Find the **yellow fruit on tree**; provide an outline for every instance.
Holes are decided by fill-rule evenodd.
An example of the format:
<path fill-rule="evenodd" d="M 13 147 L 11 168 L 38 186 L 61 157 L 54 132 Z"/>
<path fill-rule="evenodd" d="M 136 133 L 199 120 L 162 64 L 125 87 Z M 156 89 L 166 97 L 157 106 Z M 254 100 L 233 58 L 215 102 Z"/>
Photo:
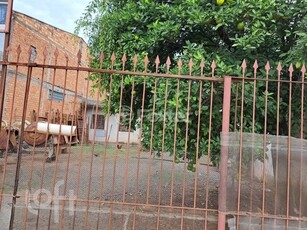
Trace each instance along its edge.
<path fill-rule="evenodd" d="M 297 69 L 301 68 L 302 64 L 299 60 L 298 62 L 295 63 L 295 66 Z"/>
<path fill-rule="evenodd" d="M 222 4 L 223 6 L 224 1 L 225 0 L 217 0 L 217 5 L 221 6 Z"/>
<path fill-rule="evenodd" d="M 218 18 L 217 20 L 216 18 L 216 23 L 219 24 L 220 24 L 224 21 L 222 19 Z"/>
<path fill-rule="evenodd" d="M 239 30 L 243 30 L 244 28 L 244 24 L 245 23 L 241 22 L 237 24 L 237 29 Z"/>

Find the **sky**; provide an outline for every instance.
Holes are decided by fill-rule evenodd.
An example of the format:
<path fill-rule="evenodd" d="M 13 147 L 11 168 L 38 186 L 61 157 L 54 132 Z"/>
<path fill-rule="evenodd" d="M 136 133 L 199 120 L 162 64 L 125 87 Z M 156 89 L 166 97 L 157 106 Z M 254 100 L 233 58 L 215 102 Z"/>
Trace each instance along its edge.
<path fill-rule="evenodd" d="M 80 18 L 86 7 L 91 0 L 13 0 L 13 9 L 17 11 L 25 14 L 42 21 L 56 27 L 69 32 L 73 33 L 75 26 L 75 21 Z M 83 34 L 78 35 L 82 37 L 86 40 Z"/>

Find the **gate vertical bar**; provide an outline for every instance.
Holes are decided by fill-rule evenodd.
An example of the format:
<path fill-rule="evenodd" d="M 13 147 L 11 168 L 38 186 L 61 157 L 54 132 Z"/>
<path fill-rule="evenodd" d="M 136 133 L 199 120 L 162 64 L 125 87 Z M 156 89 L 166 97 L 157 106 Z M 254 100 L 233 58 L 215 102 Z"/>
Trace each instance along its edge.
<path fill-rule="evenodd" d="M 219 193 L 218 200 L 218 230 L 225 230 L 226 218 L 226 205 L 227 183 L 227 172 L 228 150 L 228 139 L 230 119 L 230 113 L 231 91 L 231 84 L 232 78 L 227 75 L 224 79 L 224 85 L 223 108 L 222 126 L 221 143 L 221 150 L 220 173 Z"/>
<path fill-rule="evenodd" d="M 10 32 L 12 17 L 13 4 L 13 0 L 8 0 L 7 12 L 5 26 L 5 34 L 4 45 L 3 60 L 8 61 L 8 55 L 7 48 L 9 47 L 10 39 Z M 2 65 L 2 70 L 0 84 L 0 121 L 2 121 L 3 116 L 3 112 L 4 104 L 6 79 L 7 71 L 7 65 L 5 64 Z M 1 125 L 0 128 L 1 130 Z"/>
<path fill-rule="evenodd" d="M 10 221 L 9 230 L 13 230 L 14 219 L 15 211 L 15 207 L 19 182 L 19 178 L 21 162 L 22 154 L 22 145 L 24 138 L 24 133 L 25 123 L 27 108 L 31 80 L 32 72 L 32 68 L 36 65 L 34 64 L 29 64 L 28 66 L 28 70 L 27 75 L 25 92 L 24 99 L 24 104 L 22 116 L 22 121 L 20 131 L 20 135 L 18 139 L 17 158 L 15 177 L 14 187 L 13 191 L 12 200 L 12 204 Z"/>

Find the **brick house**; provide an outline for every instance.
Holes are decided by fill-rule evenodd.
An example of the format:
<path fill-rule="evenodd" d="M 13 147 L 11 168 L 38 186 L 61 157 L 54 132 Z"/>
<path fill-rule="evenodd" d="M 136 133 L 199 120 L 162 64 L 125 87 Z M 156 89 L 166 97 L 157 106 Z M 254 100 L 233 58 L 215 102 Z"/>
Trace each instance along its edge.
<path fill-rule="evenodd" d="M 21 52 L 19 62 L 27 63 L 29 59 L 29 55 L 31 51 L 30 60 L 40 64 L 55 64 L 55 50 L 57 49 L 59 53 L 56 64 L 65 66 L 68 57 L 68 66 L 78 66 L 78 60 L 77 53 L 80 51 L 82 55 L 79 66 L 87 67 L 89 62 L 89 50 L 86 43 L 82 38 L 21 13 L 14 11 L 12 18 L 11 36 L 10 43 L 11 51 L 9 57 L 9 61 L 17 61 L 17 48 L 20 44 Z M 32 74 L 27 111 L 27 120 L 30 120 L 30 112 L 34 110 L 39 112 L 38 116 L 45 116 L 50 111 L 61 110 L 64 99 L 63 113 L 68 114 L 76 114 L 85 98 L 86 92 L 86 82 L 87 72 L 80 72 L 77 79 L 76 71 L 68 71 L 57 69 L 55 73 L 53 69 L 46 69 L 43 73 L 42 69 L 34 68 Z M 9 121 L 12 113 L 12 122 L 16 120 L 21 120 L 24 101 L 24 93 L 26 81 L 27 67 L 19 67 L 17 71 L 12 67 L 9 67 L 6 84 L 6 89 L 4 105 L 3 119 Z M 15 97 L 13 102 L 14 85 L 16 89 Z M 45 48 L 48 53 L 44 55 Z M 75 104 L 75 95 L 77 95 L 76 100 Z M 65 77 L 67 77 L 65 86 Z M 17 78 L 15 77 L 17 72 Z"/>
<path fill-rule="evenodd" d="M 96 92 L 91 89 L 92 83 L 89 83 L 89 87 L 87 90 L 87 82 L 88 72 L 80 71 L 77 78 L 77 72 L 68 70 L 67 73 L 62 69 L 57 69 L 55 73 L 52 68 L 46 68 L 44 72 L 39 68 L 33 68 L 31 80 L 26 119 L 31 120 L 31 113 L 34 109 L 39 117 L 46 117 L 46 113 L 58 111 L 62 111 L 63 105 L 63 114 L 77 114 L 81 115 L 81 108 L 87 100 L 86 124 L 87 122 L 89 141 L 104 142 L 106 136 L 111 143 L 116 141 L 116 134 L 119 126 L 116 116 L 112 114 L 107 125 L 100 103 L 97 115 L 97 122 L 94 126 L 96 114 Z M 57 49 L 59 53 L 56 64 L 60 66 L 65 66 L 68 57 L 68 66 L 75 66 L 87 67 L 90 60 L 89 48 L 82 38 L 70 33 L 50 25 L 24 14 L 14 11 L 12 18 L 12 22 L 10 46 L 11 50 L 9 57 L 9 61 L 17 61 L 17 49 L 20 44 L 21 52 L 19 62 L 28 63 L 29 57 L 32 63 L 55 65 L 55 50 Z M 20 66 L 17 71 L 12 65 L 8 71 L 6 82 L 6 89 L 4 103 L 3 119 L 11 123 L 21 120 L 23 108 L 27 73 L 27 68 Z M 119 130 L 119 142 L 126 142 L 128 134 L 127 130 Z M 138 142 L 138 132 L 131 132 L 131 142 Z M 77 55 L 80 50 L 81 54 L 81 61 L 78 65 L 78 59 Z M 100 96 L 99 101 L 103 100 L 104 96 Z M 48 53 L 44 56 L 45 48 Z M 4 39 L 0 37 L 0 44 Z M 108 125 L 108 134 L 105 132 Z M 14 88 L 16 93 L 13 98 Z M 65 75 L 67 78 L 65 82 Z"/>

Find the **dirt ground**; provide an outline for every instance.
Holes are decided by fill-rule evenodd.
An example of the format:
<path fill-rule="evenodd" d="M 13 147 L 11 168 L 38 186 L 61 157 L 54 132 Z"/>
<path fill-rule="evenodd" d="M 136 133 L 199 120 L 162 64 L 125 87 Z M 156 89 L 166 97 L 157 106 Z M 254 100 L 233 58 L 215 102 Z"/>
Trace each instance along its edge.
<path fill-rule="evenodd" d="M 23 156 L 20 173 L 18 196 L 14 221 L 14 229 L 49 229 L 57 229 L 63 227 L 63 229 L 104 229 L 157 229 L 177 229 L 181 227 L 188 229 L 217 229 L 217 202 L 219 175 L 216 168 L 207 166 L 204 158 L 200 162 L 197 173 L 189 171 L 183 161 L 175 165 L 168 153 L 162 159 L 146 152 L 139 153 L 136 147 L 123 148 L 118 150 L 113 146 L 109 146 L 105 151 L 103 146 L 96 145 L 94 148 L 87 146 L 80 151 L 80 147 L 72 147 L 67 153 L 59 155 L 56 162 L 46 163 L 43 149 L 37 150 L 33 153 L 29 148 Z M 12 194 L 16 165 L 11 162 L 16 161 L 16 156 L 12 155 L 8 159 L 9 164 L 6 169 L 5 177 L 1 174 L 0 188 L 4 187 L 3 194 L 7 195 Z M 0 215 L 3 226 L 8 225 L 11 207 L 11 198 L 4 195 Z"/>
<path fill-rule="evenodd" d="M 46 154 L 43 147 L 34 151 L 29 148 L 25 150 L 22 159 L 14 221 L 14 229 L 158 229 L 217 229 L 217 220 L 219 173 L 217 168 L 209 166 L 206 158 L 200 158 L 197 172 L 188 171 L 184 162 L 174 163 L 172 157 L 166 153 L 162 158 L 148 152 L 139 152 L 136 146 L 125 147 L 118 149 L 111 145 L 105 148 L 102 144 L 94 146 L 74 146 L 68 149 L 67 153 L 60 154 L 55 162 L 46 162 Z M 286 212 L 285 177 L 284 154 L 280 154 L 277 162 L 280 168 L 278 175 L 278 184 L 264 187 L 261 181 L 254 179 L 243 169 L 239 186 L 236 168 L 229 166 L 227 197 L 227 221 L 229 229 L 234 226 L 231 222 L 238 223 L 241 229 L 272 229 L 272 225 L 276 229 L 307 229 L 307 219 L 300 216 L 295 208 L 295 197 L 300 197 L 295 191 L 295 186 L 290 188 L 289 213 L 291 217 L 288 221 L 285 220 Z M 0 213 L 1 229 L 8 229 L 12 204 L 12 193 L 14 185 L 16 166 L 16 153 L 8 157 L 5 172 L 0 172 L 0 186 L 2 197 Z M 293 163 L 293 175 L 303 171 Z M 303 204 L 305 197 L 302 196 L 300 211 L 305 209 Z M 263 209 L 266 217 L 262 218 Z M 240 212 L 238 217 L 238 203 Z M 263 207 L 263 195 L 265 196 Z"/>

